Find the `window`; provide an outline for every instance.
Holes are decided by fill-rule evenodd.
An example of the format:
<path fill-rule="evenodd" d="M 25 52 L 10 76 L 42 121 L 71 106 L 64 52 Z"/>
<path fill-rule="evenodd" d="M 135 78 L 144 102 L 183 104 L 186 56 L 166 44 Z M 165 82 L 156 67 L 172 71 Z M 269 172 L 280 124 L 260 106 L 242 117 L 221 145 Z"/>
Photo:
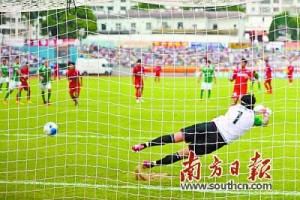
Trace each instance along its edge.
<path fill-rule="evenodd" d="M 218 25 L 217 24 L 213 24 L 213 30 L 217 30 L 218 29 Z"/>
<path fill-rule="evenodd" d="M 193 24 L 192 27 L 193 25 L 193 30 L 196 31 L 197 29 L 197 24 Z"/>
<path fill-rule="evenodd" d="M 151 30 L 152 28 L 151 23 L 146 23 L 146 30 Z"/>
<path fill-rule="evenodd" d="M 236 30 L 237 29 L 237 25 L 235 23 L 234 25 L 234 29 Z"/>
<path fill-rule="evenodd" d="M 123 6 L 119 9 L 122 11 L 126 11 L 127 10 L 125 6 L 124 8 Z"/>
<path fill-rule="evenodd" d="M 273 0 L 273 3 L 277 3 L 275 4 L 279 3 L 279 0 Z"/>
<path fill-rule="evenodd" d="M 164 29 L 168 29 L 169 27 L 167 22 L 162 22 L 162 28 Z"/>
<path fill-rule="evenodd" d="M 136 23 L 131 23 L 131 31 L 135 31 L 136 29 Z"/>
<path fill-rule="evenodd" d="M 116 23 L 116 31 L 120 31 L 121 29 L 121 23 Z"/>
<path fill-rule="evenodd" d="M 270 7 L 262 7 L 261 9 L 261 13 L 270 13 Z"/>
<path fill-rule="evenodd" d="M 275 12 L 279 12 L 279 8 L 274 8 L 273 12 L 274 11 Z"/>
<path fill-rule="evenodd" d="M 102 6 L 96 6 L 96 10 L 103 10 L 105 8 Z"/>
<path fill-rule="evenodd" d="M 125 3 L 127 1 L 125 0 L 121 0 L 121 2 Z"/>
<path fill-rule="evenodd" d="M 254 8 L 256 7 L 252 7 L 252 12 L 255 12 L 256 9 Z"/>
<path fill-rule="evenodd" d="M 108 7 L 108 11 L 109 13 L 113 11 L 113 7 L 109 6 L 111 7 Z"/>
<path fill-rule="evenodd" d="M 264 4 L 270 4 L 272 2 L 269 0 L 262 0 L 261 3 Z"/>
<path fill-rule="evenodd" d="M 183 29 L 184 27 L 183 26 L 183 22 L 178 22 L 178 24 L 177 28 L 179 29 Z"/>
<path fill-rule="evenodd" d="M 282 3 L 285 4 L 292 4 L 293 2 L 293 0 L 282 0 Z"/>
<path fill-rule="evenodd" d="M 106 31 L 107 27 L 106 24 L 101 24 L 101 30 Z"/>

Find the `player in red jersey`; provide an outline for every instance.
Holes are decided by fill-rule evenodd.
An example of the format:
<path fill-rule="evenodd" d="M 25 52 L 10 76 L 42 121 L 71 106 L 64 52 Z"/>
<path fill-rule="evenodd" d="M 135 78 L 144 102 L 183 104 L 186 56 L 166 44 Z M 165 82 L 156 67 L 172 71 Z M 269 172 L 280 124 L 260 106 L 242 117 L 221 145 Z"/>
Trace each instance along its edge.
<path fill-rule="evenodd" d="M 142 99 L 144 84 L 143 77 L 145 74 L 145 70 L 143 66 L 141 64 L 141 59 L 137 60 L 137 64 L 136 65 L 133 69 L 133 73 L 132 80 L 136 90 L 136 102 L 139 103 L 144 100 L 142 100 Z"/>
<path fill-rule="evenodd" d="M 287 75 L 290 85 L 292 85 L 293 81 L 294 65 L 293 67 L 291 60 L 287 68 Z"/>
<path fill-rule="evenodd" d="M 267 94 L 272 94 L 272 88 L 271 84 L 272 76 L 272 70 L 268 60 L 267 58 L 265 61 L 265 80 L 264 85 L 267 90 Z"/>
<path fill-rule="evenodd" d="M 54 69 L 54 80 L 57 80 L 55 79 L 60 80 L 60 78 L 59 65 L 57 64 L 55 64 Z"/>
<path fill-rule="evenodd" d="M 243 58 L 242 59 L 241 64 L 241 68 L 236 68 L 233 73 L 232 77 L 230 79 L 231 83 L 233 81 L 235 81 L 233 94 L 232 97 L 233 99 L 234 97 L 234 101 L 232 105 L 236 105 L 241 96 L 247 94 L 248 82 L 248 80 L 252 80 L 253 79 L 253 75 L 251 71 L 247 69 L 246 70 L 247 60 Z"/>
<path fill-rule="evenodd" d="M 20 72 L 21 72 L 20 80 L 21 84 L 21 88 L 20 86 L 19 91 L 17 95 L 17 101 L 20 102 L 21 94 L 21 93 L 23 90 L 23 89 L 27 91 L 27 102 L 29 103 L 33 103 L 30 100 L 30 86 L 28 82 L 29 78 L 29 71 L 30 65 L 27 61 L 25 65 L 25 66 L 21 68 Z"/>
<path fill-rule="evenodd" d="M 69 82 L 69 93 L 72 99 L 75 103 L 75 106 L 79 105 L 78 104 L 78 100 L 80 92 L 80 88 L 82 85 L 83 81 L 79 71 L 75 69 L 75 63 L 71 62 L 69 62 L 68 66 L 68 70 L 66 74 L 67 78 Z"/>
<path fill-rule="evenodd" d="M 159 84 L 160 80 L 160 75 L 162 71 L 161 65 L 160 67 L 158 64 L 155 68 L 155 82 L 158 82 Z"/>

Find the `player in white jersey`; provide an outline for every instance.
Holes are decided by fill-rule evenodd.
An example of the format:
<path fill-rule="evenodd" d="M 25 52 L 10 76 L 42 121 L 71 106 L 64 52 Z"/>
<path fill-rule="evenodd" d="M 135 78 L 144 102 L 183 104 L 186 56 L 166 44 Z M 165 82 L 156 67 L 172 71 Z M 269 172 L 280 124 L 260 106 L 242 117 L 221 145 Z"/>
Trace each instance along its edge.
<path fill-rule="evenodd" d="M 143 161 L 143 168 L 150 168 L 156 166 L 170 164 L 188 157 L 190 150 L 193 150 L 197 156 L 209 154 L 225 145 L 229 144 L 243 136 L 252 126 L 267 126 L 271 113 L 271 109 L 262 109 L 263 119 L 256 115 L 253 109 L 256 101 L 254 95 L 247 94 L 241 97 L 241 104 L 230 107 L 226 114 L 213 119 L 212 121 L 197 124 L 184 128 L 179 132 L 174 134 L 162 136 L 143 144 L 140 144 L 132 146 L 132 150 L 136 152 L 140 151 L 148 147 L 163 145 L 170 143 L 184 142 L 189 143 L 188 147 L 181 150 L 172 155 L 168 155 L 160 160 L 149 162 L 151 161 Z"/>

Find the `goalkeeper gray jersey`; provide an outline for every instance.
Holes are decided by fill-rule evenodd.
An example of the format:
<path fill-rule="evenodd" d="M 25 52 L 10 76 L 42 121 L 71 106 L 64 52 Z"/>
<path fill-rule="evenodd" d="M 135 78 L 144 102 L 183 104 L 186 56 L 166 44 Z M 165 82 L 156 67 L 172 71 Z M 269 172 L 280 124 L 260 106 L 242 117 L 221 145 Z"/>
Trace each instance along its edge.
<path fill-rule="evenodd" d="M 222 134 L 223 138 L 226 142 L 228 144 L 238 139 L 246 133 L 254 124 L 255 115 L 253 110 L 248 109 L 245 107 L 241 105 L 234 105 L 236 106 L 231 106 L 225 115 L 220 116 L 212 120 L 216 125 L 220 133 Z"/>

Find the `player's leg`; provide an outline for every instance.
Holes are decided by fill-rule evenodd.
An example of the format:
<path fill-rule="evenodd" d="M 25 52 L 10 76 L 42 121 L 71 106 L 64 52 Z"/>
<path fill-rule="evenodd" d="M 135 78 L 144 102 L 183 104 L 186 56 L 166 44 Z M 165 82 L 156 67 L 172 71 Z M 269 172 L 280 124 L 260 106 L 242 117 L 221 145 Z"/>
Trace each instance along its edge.
<path fill-rule="evenodd" d="M 170 143 L 175 143 L 182 142 L 184 139 L 183 133 L 181 131 L 174 134 L 169 135 L 165 135 L 154 139 L 150 141 L 145 143 L 132 146 L 132 150 L 136 152 L 140 151 L 148 147 L 159 146 L 164 145 Z"/>
<path fill-rule="evenodd" d="M 269 91 L 271 95 L 272 93 L 272 84 L 271 83 L 272 79 L 270 79 L 269 82 Z"/>
<path fill-rule="evenodd" d="M 16 104 L 22 104 L 20 101 L 21 97 L 22 89 L 23 91 L 23 86 L 22 85 L 18 87 L 18 92 L 16 96 Z"/>
<path fill-rule="evenodd" d="M 269 87 L 268 80 L 265 80 L 264 85 L 267 91 L 268 93 L 269 91 Z"/>
<path fill-rule="evenodd" d="M 16 82 L 14 81 L 10 81 L 9 84 L 9 90 L 7 90 L 5 97 L 3 101 L 3 104 L 7 105 L 5 104 L 7 104 L 7 100 L 10 94 L 12 93 L 16 86 Z"/>
<path fill-rule="evenodd" d="M 261 85 L 259 80 L 257 81 L 258 85 L 258 89 L 261 90 Z"/>
<path fill-rule="evenodd" d="M 200 94 L 200 98 L 202 101 L 203 97 L 204 91 L 202 88 Z"/>
<path fill-rule="evenodd" d="M 75 106 L 79 105 L 78 104 L 78 100 L 80 92 L 80 87 L 76 87 L 75 90 L 74 97 L 75 95 L 75 101 L 74 99 L 75 103 Z"/>
<path fill-rule="evenodd" d="M 10 91 L 9 90 L 9 78 L 6 78 L 6 92 Z"/>
<path fill-rule="evenodd" d="M 4 78 L 1 78 L 0 76 L 0 93 L 2 93 L 2 87 L 4 82 Z"/>
<path fill-rule="evenodd" d="M 75 97 L 74 92 L 75 94 L 75 89 L 73 87 L 69 87 L 69 93 L 72 100 L 74 101 Z"/>
<path fill-rule="evenodd" d="M 50 104 L 51 93 L 52 91 L 51 87 L 51 83 L 50 82 L 46 84 L 46 86 L 48 90 L 48 99 L 47 103 Z"/>
<path fill-rule="evenodd" d="M 29 85 L 27 87 L 27 101 L 28 103 L 32 103 L 30 99 L 31 97 L 31 89 Z"/>
<path fill-rule="evenodd" d="M 208 99 L 210 99 L 211 95 L 211 90 L 208 90 Z"/>
<path fill-rule="evenodd" d="M 45 95 L 46 85 L 42 83 L 40 83 L 41 94 L 44 106 L 45 105 L 47 104 L 45 97 Z"/>
<path fill-rule="evenodd" d="M 136 86 L 136 94 L 135 92 L 136 98 L 136 102 L 139 103 L 140 103 L 141 92 L 141 88 L 138 86 Z"/>
<path fill-rule="evenodd" d="M 151 161 L 153 162 L 148 161 L 144 161 L 143 164 L 143 168 L 151 168 L 155 166 L 158 166 L 167 165 L 171 164 L 188 157 L 189 153 L 189 148 L 187 147 L 173 154 L 168 155 L 163 158 L 156 161 Z"/>

